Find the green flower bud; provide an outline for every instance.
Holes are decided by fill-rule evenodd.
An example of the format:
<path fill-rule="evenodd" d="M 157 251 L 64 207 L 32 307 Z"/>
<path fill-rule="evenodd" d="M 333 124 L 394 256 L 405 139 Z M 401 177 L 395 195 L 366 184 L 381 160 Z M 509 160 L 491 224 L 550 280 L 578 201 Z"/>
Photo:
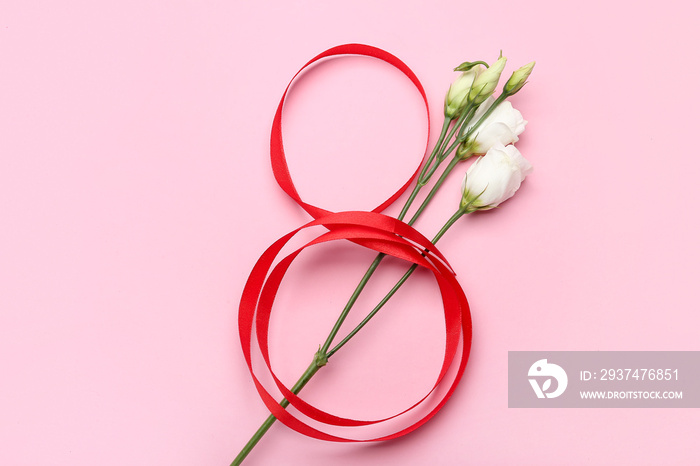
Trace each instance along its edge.
<path fill-rule="evenodd" d="M 504 93 L 510 96 L 516 93 L 526 84 L 527 80 L 533 69 L 535 65 L 534 61 L 523 66 L 514 72 L 507 82 L 504 87 Z"/>
<path fill-rule="evenodd" d="M 457 118 L 467 104 L 467 97 L 474 81 L 480 74 L 483 68 L 480 66 L 470 67 L 470 70 L 462 73 L 450 86 L 445 98 L 445 116 L 452 119 Z"/>
<path fill-rule="evenodd" d="M 485 101 L 488 97 L 492 95 L 499 81 L 502 72 L 505 66 L 507 58 L 501 56 L 497 61 L 475 79 L 472 85 L 468 98 L 471 103 L 478 105 Z"/>

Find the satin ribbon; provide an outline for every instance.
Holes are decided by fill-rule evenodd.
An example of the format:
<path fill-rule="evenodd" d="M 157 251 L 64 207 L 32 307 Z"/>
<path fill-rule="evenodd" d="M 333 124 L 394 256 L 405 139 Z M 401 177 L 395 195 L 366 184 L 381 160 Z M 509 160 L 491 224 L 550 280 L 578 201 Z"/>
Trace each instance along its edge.
<path fill-rule="evenodd" d="M 289 171 L 284 150 L 282 135 L 282 111 L 288 93 L 292 84 L 298 75 L 309 66 L 324 58 L 339 55 L 360 55 L 372 57 L 383 60 L 403 72 L 411 81 L 420 93 L 426 108 L 427 129 L 426 146 L 423 153 L 427 150 L 429 141 L 430 127 L 430 118 L 427 97 L 419 80 L 406 64 L 393 55 L 379 48 L 361 44 L 346 44 L 331 48 L 313 58 L 302 67 L 294 76 L 288 85 L 280 101 L 273 121 L 270 145 L 271 162 L 273 173 L 280 187 L 305 210 L 314 218 L 318 218 L 329 211 L 303 201 L 296 190 Z M 418 167 L 411 177 L 390 197 L 372 211 L 381 212 L 394 202 L 404 192 L 419 173 L 420 167 L 420 162 Z"/>
<path fill-rule="evenodd" d="M 271 161 L 276 180 L 285 192 L 312 216 L 314 220 L 280 238 L 264 252 L 252 270 L 243 292 L 239 309 L 239 334 L 246 362 L 262 400 L 275 417 L 289 427 L 303 434 L 317 439 L 346 442 L 387 440 L 399 437 L 414 430 L 432 418 L 451 396 L 462 376 L 467 363 L 472 337 L 471 319 L 468 302 L 446 259 L 428 239 L 407 224 L 379 213 L 398 198 L 411 183 L 419 171 L 420 166 L 409 180 L 395 193 L 371 212 L 344 212 L 334 213 L 303 201 L 294 187 L 287 165 L 282 142 L 282 108 L 291 84 L 300 72 L 313 63 L 325 57 L 348 54 L 372 56 L 383 60 L 401 70 L 415 85 L 427 106 L 427 99 L 420 83 L 411 70 L 396 57 L 378 48 L 359 44 L 347 44 L 332 48 L 314 57 L 297 73 L 288 86 L 280 102 L 273 122 L 271 142 Z M 305 248 L 336 240 L 347 240 L 367 248 L 417 264 L 433 273 L 442 297 L 445 322 L 445 351 L 440 372 L 428 393 L 404 410 L 386 418 L 371 420 L 357 420 L 336 416 L 314 407 L 293 393 L 281 382 L 272 369 L 269 356 L 268 333 L 274 300 L 282 280 L 291 264 Z M 265 365 L 280 392 L 303 415 L 329 426 L 359 427 L 381 423 L 402 415 L 424 404 L 443 381 L 453 363 L 458 365 L 457 372 L 445 393 L 426 414 L 417 421 L 389 435 L 363 440 L 337 436 L 318 430 L 292 414 L 281 406 L 259 380 L 252 365 L 252 344 L 255 327 L 255 336 Z M 321 225 L 328 230 L 279 260 L 278 257 L 284 246 L 300 231 Z"/>

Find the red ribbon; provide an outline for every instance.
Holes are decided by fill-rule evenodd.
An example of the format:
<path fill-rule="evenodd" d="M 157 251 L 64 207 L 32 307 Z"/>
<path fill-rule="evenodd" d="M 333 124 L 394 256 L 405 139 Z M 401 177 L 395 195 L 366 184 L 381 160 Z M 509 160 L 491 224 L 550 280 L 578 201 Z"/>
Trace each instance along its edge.
<path fill-rule="evenodd" d="M 275 417 L 289 427 L 301 433 L 318 439 L 336 441 L 373 441 L 393 439 L 411 432 L 429 420 L 446 402 L 454 391 L 466 367 L 472 338 L 471 319 L 468 303 L 464 294 L 445 258 L 427 238 L 405 223 L 379 213 L 401 195 L 417 175 L 420 166 L 413 175 L 397 192 L 371 212 L 346 212 L 334 213 L 304 202 L 297 193 L 288 170 L 282 143 L 281 113 L 291 81 L 279 104 L 273 124 L 271 142 L 271 156 L 273 171 L 281 188 L 316 219 L 279 239 L 266 250 L 253 268 L 243 292 L 239 310 L 239 333 L 246 362 L 262 400 Z M 339 417 L 316 408 L 291 392 L 278 378 L 271 367 L 268 344 L 268 331 L 274 300 L 282 280 L 292 262 L 307 247 L 336 240 L 349 240 L 364 247 L 414 263 L 431 271 L 435 277 L 442 297 L 446 329 L 445 352 L 440 372 L 431 390 L 405 410 L 386 418 L 374 420 L 357 420 Z M 333 426 L 365 426 L 380 423 L 397 417 L 422 405 L 443 381 L 449 369 L 456 361 L 458 368 L 449 388 L 431 410 L 416 422 L 390 435 L 366 440 L 352 439 L 329 434 L 310 426 L 281 407 L 256 376 L 252 361 L 253 327 L 262 357 L 273 380 L 285 398 L 303 414 L 319 422 Z M 359 44 L 348 44 L 332 48 L 314 57 L 297 74 L 314 62 L 328 56 L 346 54 L 366 55 L 379 58 L 398 68 L 409 77 L 421 94 L 427 106 L 427 99 L 420 83 L 410 69 L 396 57 L 378 48 Z M 283 248 L 298 232 L 316 226 L 324 226 L 328 230 L 276 262 Z"/>
<path fill-rule="evenodd" d="M 302 200 L 297 191 L 291 178 L 285 156 L 282 135 L 282 111 L 287 94 L 296 77 L 306 68 L 317 61 L 327 57 L 338 55 L 363 55 L 378 58 L 394 66 L 404 73 L 417 88 L 425 104 L 427 120 L 427 132 L 426 147 L 423 152 L 428 148 L 430 129 L 430 121 L 427 97 L 421 83 L 408 66 L 395 56 L 379 48 L 361 44 L 345 44 L 328 49 L 307 62 L 294 76 L 286 88 L 278 107 L 273 121 L 270 146 L 271 161 L 273 173 L 280 187 L 305 210 L 314 218 L 318 218 L 330 211 L 309 204 Z M 420 169 L 420 165 L 408 181 L 402 186 L 388 199 L 372 211 L 381 212 L 394 202 L 408 187 L 418 174 Z"/>

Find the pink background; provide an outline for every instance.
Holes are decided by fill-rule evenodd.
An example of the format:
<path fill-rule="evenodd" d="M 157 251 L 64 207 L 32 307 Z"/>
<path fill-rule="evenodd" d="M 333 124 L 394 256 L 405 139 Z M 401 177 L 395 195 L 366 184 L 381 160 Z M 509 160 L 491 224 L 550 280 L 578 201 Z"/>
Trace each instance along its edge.
<path fill-rule="evenodd" d="M 236 332 L 237 303 L 249 271 L 267 245 L 309 219 L 275 184 L 268 161 L 269 131 L 274 110 L 289 79 L 311 56 L 340 43 L 361 42 L 384 48 L 402 58 L 420 78 L 430 98 L 434 141 L 440 124 L 442 100 L 456 65 L 465 60 L 495 60 L 500 50 L 510 59 L 506 74 L 530 60 L 538 60 L 530 84 L 512 101 L 530 123 L 517 146 L 536 168 L 517 196 L 497 211 L 464 219 L 440 243 L 469 296 L 476 335 L 465 378 L 445 410 L 415 434 L 384 444 L 334 444 L 306 438 L 277 424 L 249 458 L 249 465 L 598 464 L 688 464 L 696 461 L 697 409 L 520 410 L 507 408 L 507 352 L 514 350 L 698 350 L 700 247 L 697 211 L 700 159 L 695 141 L 700 69 L 696 56 L 698 7 L 676 0 L 647 7 L 633 1 L 565 3 L 551 0 L 483 2 L 380 2 L 88 2 L 4 2 L 0 8 L 0 218 L 0 465 L 227 465 L 266 415 L 245 367 Z M 330 60 L 308 72 L 296 85 L 286 108 L 285 134 L 293 177 L 305 199 L 332 209 L 369 209 L 388 196 L 415 168 L 425 139 L 423 104 L 407 78 L 381 61 L 357 57 Z M 423 393 L 436 373 L 441 349 L 439 299 L 432 280 L 415 278 L 380 316 L 335 358 L 304 392 L 307 399 L 342 416 L 379 417 L 402 407 Z M 289 384 L 304 369 L 372 254 L 339 243 L 303 254 L 282 287 L 273 325 L 273 363 Z M 458 205 L 461 167 L 417 227 L 430 237 Z M 358 308 L 365 308 L 404 266 L 391 261 Z"/>

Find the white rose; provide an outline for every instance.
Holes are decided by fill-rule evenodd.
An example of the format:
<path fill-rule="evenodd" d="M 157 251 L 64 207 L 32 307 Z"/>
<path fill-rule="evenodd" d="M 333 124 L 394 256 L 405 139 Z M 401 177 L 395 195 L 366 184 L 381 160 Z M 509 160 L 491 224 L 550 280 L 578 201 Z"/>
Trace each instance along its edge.
<path fill-rule="evenodd" d="M 480 75 L 483 70 L 482 65 L 478 65 L 463 73 L 450 85 L 445 98 L 445 116 L 449 118 L 457 118 L 467 103 L 467 96 L 476 77 Z"/>
<path fill-rule="evenodd" d="M 476 154 L 484 154 L 497 143 L 504 145 L 512 144 L 519 140 L 519 136 L 524 130 L 527 122 L 519 111 L 513 107 L 511 103 L 506 100 L 499 105 L 494 110 L 474 132 L 474 134 L 467 143 L 470 152 Z M 478 121 L 493 104 L 495 100 L 493 97 L 489 97 L 477 110 L 472 121 L 470 128 Z"/>
<path fill-rule="evenodd" d="M 468 212 L 491 209 L 497 206 L 514 195 L 527 175 L 531 173 L 533 169 L 532 165 L 527 161 L 513 145 L 504 146 L 497 142 L 485 155 L 477 159 L 469 168 L 465 176 L 462 186 L 462 200 L 460 206 Z"/>

